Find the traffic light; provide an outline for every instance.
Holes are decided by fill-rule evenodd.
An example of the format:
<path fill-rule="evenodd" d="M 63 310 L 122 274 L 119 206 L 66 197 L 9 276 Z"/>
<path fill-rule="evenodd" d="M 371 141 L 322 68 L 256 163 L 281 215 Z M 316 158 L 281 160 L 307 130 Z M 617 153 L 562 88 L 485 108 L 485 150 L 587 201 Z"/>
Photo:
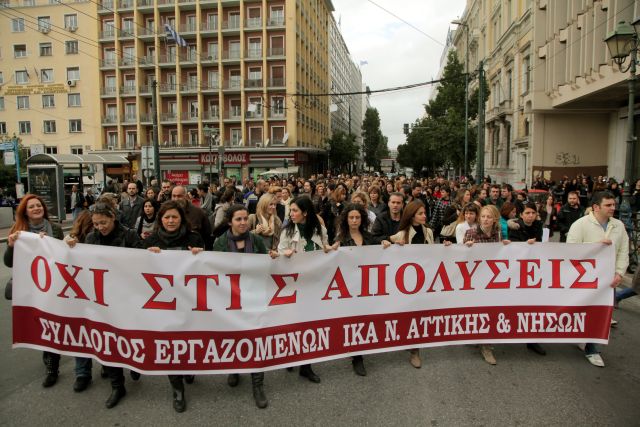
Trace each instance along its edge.
<path fill-rule="evenodd" d="M 404 134 L 407 135 L 409 134 L 409 125 L 410 124 L 406 123 L 404 125 Z"/>

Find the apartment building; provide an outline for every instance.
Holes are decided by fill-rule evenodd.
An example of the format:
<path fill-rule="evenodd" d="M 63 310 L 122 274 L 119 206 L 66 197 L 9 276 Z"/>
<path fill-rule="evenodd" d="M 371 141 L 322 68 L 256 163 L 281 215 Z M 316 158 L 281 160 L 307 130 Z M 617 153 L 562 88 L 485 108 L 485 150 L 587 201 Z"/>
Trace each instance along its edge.
<path fill-rule="evenodd" d="M 133 152 L 152 142 L 152 84 L 157 81 L 158 131 L 162 171 L 176 182 L 195 183 L 201 179 L 201 174 L 217 173 L 217 155 L 223 155 L 224 175 L 243 179 L 277 167 L 283 167 L 284 159 L 304 173 L 318 172 L 325 156 L 324 141 L 329 135 L 329 100 L 324 97 L 305 96 L 300 94 L 327 93 L 329 89 L 328 18 L 333 8 L 330 0 L 117 0 L 103 0 L 98 8 L 100 69 L 99 73 L 101 132 L 100 142 L 105 150 Z M 167 27 L 176 32 L 176 37 L 167 36 Z"/>
<path fill-rule="evenodd" d="M 81 154 L 100 147 L 101 124 L 99 104 L 95 101 L 99 97 L 97 60 L 99 53 L 95 39 L 97 33 L 96 4 L 86 1 L 62 3 L 39 0 L 9 1 L 3 0 L 0 9 L 0 26 L 3 35 L 0 39 L 0 138 L 16 135 L 32 153 L 65 154 Z"/>
<path fill-rule="evenodd" d="M 362 148 L 363 144 L 362 135 L 362 123 L 364 119 L 364 111 L 362 107 L 362 94 L 350 95 L 342 95 L 348 93 L 355 93 L 362 92 L 362 76 L 359 66 L 353 60 L 342 35 L 338 24 L 332 14 L 329 18 L 329 47 L 331 94 L 337 94 L 330 98 L 331 128 L 332 133 L 339 132 L 355 135 L 358 146 Z"/>
<path fill-rule="evenodd" d="M 560 1 L 536 0 L 469 0 L 461 21 L 466 24 L 457 28 L 454 41 L 460 59 L 464 61 L 466 37 L 465 31 L 469 31 L 470 69 L 477 69 L 480 60 L 484 61 L 487 82 L 491 92 L 486 104 L 485 131 L 485 172 L 498 182 L 532 181 L 538 175 L 554 180 L 583 173 L 593 175 L 608 175 L 623 179 L 625 161 L 627 114 L 627 74 L 621 73 L 613 62 L 603 40 L 619 21 L 635 22 L 640 14 L 640 2 L 633 0 Z M 637 149 L 633 176 L 638 176 L 638 153 Z"/>

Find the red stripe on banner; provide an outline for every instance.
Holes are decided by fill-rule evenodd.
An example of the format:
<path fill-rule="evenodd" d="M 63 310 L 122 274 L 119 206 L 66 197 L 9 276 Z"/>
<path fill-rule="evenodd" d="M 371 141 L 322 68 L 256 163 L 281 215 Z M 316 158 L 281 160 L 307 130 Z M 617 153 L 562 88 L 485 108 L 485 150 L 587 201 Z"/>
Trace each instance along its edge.
<path fill-rule="evenodd" d="M 173 332 L 119 329 L 110 325 L 85 319 L 57 316 L 31 307 L 13 306 L 13 346 L 31 347 L 72 354 L 94 356 L 105 363 L 129 367 L 146 373 L 259 371 L 311 361 L 334 359 L 352 354 L 381 352 L 404 348 L 492 342 L 607 342 L 612 306 L 586 306 L 582 307 L 548 306 L 470 307 L 326 319 L 254 330 L 230 331 L 185 331 Z"/>

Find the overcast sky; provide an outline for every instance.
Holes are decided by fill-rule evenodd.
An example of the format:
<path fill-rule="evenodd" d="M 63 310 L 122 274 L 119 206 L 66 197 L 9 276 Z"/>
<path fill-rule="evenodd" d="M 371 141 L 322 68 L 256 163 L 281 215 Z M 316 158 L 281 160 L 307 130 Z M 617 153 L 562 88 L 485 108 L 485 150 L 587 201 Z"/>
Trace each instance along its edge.
<path fill-rule="evenodd" d="M 363 81 L 373 90 L 425 82 L 436 78 L 438 71 L 448 28 L 455 28 L 450 22 L 462 15 L 467 0 L 333 0 L 335 19 L 341 21 L 341 31 L 352 56 L 356 64 L 367 60 L 367 65 L 361 65 Z M 371 106 L 377 108 L 380 114 L 382 133 L 389 138 L 389 148 L 393 149 L 406 140 L 402 130 L 403 123 L 411 123 L 417 118 L 422 116 L 429 96 L 429 90 L 427 86 L 419 88 L 382 94 L 373 94 L 370 98 Z M 418 28 L 422 33 L 375 5 L 375 3 Z"/>

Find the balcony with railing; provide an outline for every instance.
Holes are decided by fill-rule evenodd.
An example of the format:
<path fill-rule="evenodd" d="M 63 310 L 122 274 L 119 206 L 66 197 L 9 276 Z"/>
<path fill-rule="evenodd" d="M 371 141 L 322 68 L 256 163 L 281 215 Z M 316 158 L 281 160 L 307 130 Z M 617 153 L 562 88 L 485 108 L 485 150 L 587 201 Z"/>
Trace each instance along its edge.
<path fill-rule="evenodd" d="M 203 113 L 203 120 L 218 120 L 220 119 L 219 112 L 218 110 L 205 110 Z"/>
<path fill-rule="evenodd" d="M 267 22 L 268 27 L 280 27 L 284 26 L 284 17 L 282 16 L 274 16 L 269 18 Z"/>
<path fill-rule="evenodd" d="M 138 37 L 145 38 L 154 37 L 156 33 L 155 29 L 154 28 L 146 27 L 141 27 L 143 28 L 138 28 Z"/>
<path fill-rule="evenodd" d="M 100 68 L 114 68 L 117 62 L 116 58 L 108 58 L 100 60 Z"/>
<path fill-rule="evenodd" d="M 247 18 L 245 21 L 245 29 L 260 29 L 262 26 L 262 19 L 261 17 L 258 17 L 254 18 Z"/>
<path fill-rule="evenodd" d="M 152 8 L 154 5 L 154 1 L 152 0 L 137 0 L 136 3 L 138 9 L 148 8 Z"/>
<path fill-rule="evenodd" d="M 125 114 L 123 118 L 123 123 L 137 123 L 137 115 L 135 114 Z"/>
<path fill-rule="evenodd" d="M 120 58 L 118 61 L 119 66 L 122 67 L 131 67 L 135 66 L 135 58 L 129 57 L 123 57 L 125 58 Z"/>
<path fill-rule="evenodd" d="M 272 78 L 268 80 L 268 87 L 271 88 L 281 88 L 285 87 L 285 79 L 283 78 Z"/>
<path fill-rule="evenodd" d="M 175 67 L 176 59 L 176 55 L 174 54 L 167 55 L 162 53 L 159 57 L 159 65 L 174 65 Z"/>
<path fill-rule="evenodd" d="M 182 63 L 186 62 L 190 62 L 194 63 L 198 61 L 199 58 L 197 52 L 191 51 L 185 53 L 180 55 L 180 60 Z"/>
<path fill-rule="evenodd" d="M 262 58 L 262 48 L 260 47 L 254 47 L 256 48 L 251 48 L 247 49 L 246 56 L 245 60 L 246 59 L 254 59 L 261 60 Z"/>
<path fill-rule="evenodd" d="M 211 52 L 203 51 L 200 55 L 200 61 L 203 63 L 212 63 L 217 61 L 218 59 L 218 53 L 214 51 L 215 52 Z"/>
<path fill-rule="evenodd" d="M 179 26 L 180 35 L 183 36 L 187 34 L 196 33 L 197 31 L 197 24 L 193 23 L 186 23 Z"/>
<path fill-rule="evenodd" d="M 160 116 L 160 121 L 163 122 L 176 122 L 177 120 L 177 114 L 174 112 L 168 112 L 166 113 L 161 113 Z"/>
<path fill-rule="evenodd" d="M 120 87 L 120 93 L 122 94 L 126 94 L 130 95 L 131 94 L 135 94 L 136 92 L 137 87 L 134 85 L 125 85 Z"/>
<path fill-rule="evenodd" d="M 204 82 L 200 88 L 201 92 L 206 92 L 217 91 L 220 87 L 219 82 L 215 81 L 207 81 L 209 82 Z"/>
<path fill-rule="evenodd" d="M 232 107 L 229 109 L 225 111 L 224 117 L 225 121 L 240 121 L 242 118 L 242 111 L 240 107 L 236 107 Z"/>
<path fill-rule="evenodd" d="M 236 78 L 236 79 L 225 80 L 223 83 L 223 90 L 240 90 L 241 88 L 241 82 L 240 78 Z"/>
<path fill-rule="evenodd" d="M 139 91 L 140 95 L 145 96 L 150 96 L 152 93 L 152 87 L 149 85 L 142 85 L 141 87 L 140 85 Z"/>
<path fill-rule="evenodd" d="M 158 7 L 159 9 L 163 9 L 165 10 L 169 8 L 174 8 L 175 6 L 175 0 L 158 0 Z"/>
<path fill-rule="evenodd" d="M 196 82 L 188 82 L 190 83 L 186 83 L 182 84 L 180 89 L 182 93 L 188 93 L 193 92 L 197 93 L 199 90 L 199 84 Z"/>
<path fill-rule="evenodd" d="M 105 115 L 107 116 L 103 116 L 101 122 L 104 125 L 110 125 L 117 124 L 118 122 L 118 117 L 115 115 Z"/>
<path fill-rule="evenodd" d="M 245 114 L 245 118 L 248 120 L 259 120 L 263 119 L 264 115 L 262 110 L 258 111 L 246 111 Z"/>
<path fill-rule="evenodd" d="M 134 5 L 134 1 L 132 0 L 119 0 L 118 5 L 118 9 L 120 10 L 133 9 Z"/>
<path fill-rule="evenodd" d="M 261 79 L 249 79 L 245 80 L 245 89 L 250 88 L 262 88 L 263 86 L 263 80 Z"/>
<path fill-rule="evenodd" d="M 214 32 L 218 30 L 218 26 L 217 21 L 212 21 L 214 22 L 204 22 L 200 24 L 200 29 L 202 33 L 209 32 Z"/>
<path fill-rule="evenodd" d="M 163 94 L 167 94 L 169 93 L 174 95 L 178 88 L 178 85 L 174 83 L 161 83 L 158 85 L 159 91 L 159 93 Z"/>
<path fill-rule="evenodd" d="M 222 57 L 223 61 L 239 61 L 241 56 L 241 53 L 239 49 L 234 49 L 230 50 L 225 50 L 223 51 L 223 55 Z"/>
<path fill-rule="evenodd" d="M 284 109 L 280 109 L 274 108 L 273 107 L 269 109 L 269 114 L 268 118 L 271 119 L 282 119 L 286 118 L 285 110 Z"/>
<path fill-rule="evenodd" d="M 99 40 L 106 40 L 113 39 L 115 36 L 115 30 L 114 28 L 110 28 L 99 32 Z"/>
<path fill-rule="evenodd" d="M 283 48 L 269 48 L 268 51 L 268 57 L 281 57 L 285 56 L 285 49 Z"/>
<path fill-rule="evenodd" d="M 112 0 L 103 0 L 99 3 L 98 8 L 98 12 L 101 13 L 109 13 L 113 12 L 114 6 L 114 1 Z"/>
<path fill-rule="evenodd" d="M 101 95 L 106 96 L 115 96 L 117 91 L 117 90 L 116 86 L 104 86 L 106 87 L 101 87 L 100 91 Z"/>
<path fill-rule="evenodd" d="M 122 39 L 133 39 L 135 36 L 135 31 L 133 27 L 127 27 L 129 28 L 122 29 L 118 31 L 119 38 Z"/>
<path fill-rule="evenodd" d="M 197 111 L 189 111 L 187 112 L 182 112 L 181 116 L 181 120 L 184 121 L 188 121 L 192 122 L 194 121 L 198 121 L 199 117 Z"/>
<path fill-rule="evenodd" d="M 148 124 L 153 122 L 153 119 L 152 114 L 141 114 L 140 117 L 140 123 L 144 124 Z"/>
<path fill-rule="evenodd" d="M 143 56 L 138 58 L 138 63 L 141 68 L 155 67 L 155 55 L 151 54 L 153 55 L 149 55 Z"/>
<path fill-rule="evenodd" d="M 231 19 L 225 20 L 222 23 L 222 30 L 224 31 L 228 31 L 239 30 L 241 21 L 239 16 L 238 16 Z"/>

